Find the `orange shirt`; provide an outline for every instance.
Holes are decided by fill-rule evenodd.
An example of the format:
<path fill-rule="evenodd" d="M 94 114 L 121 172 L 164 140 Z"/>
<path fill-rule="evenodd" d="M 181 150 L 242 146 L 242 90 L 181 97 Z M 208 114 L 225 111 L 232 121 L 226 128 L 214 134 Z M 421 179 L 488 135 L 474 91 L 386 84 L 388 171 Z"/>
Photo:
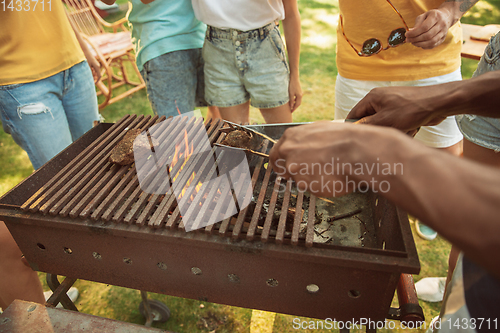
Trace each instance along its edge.
<path fill-rule="evenodd" d="M 0 85 L 4 85 L 31 82 L 51 76 L 69 68 L 86 59 L 80 47 L 73 30 L 66 16 L 63 4 L 60 0 L 17 1 L 6 0 L 0 4 Z"/>
<path fill-rule="evenodd" d="M 358 56 L 342 34 L 341 24 L 339 19 L 337 38 L 337 66 L 340 75 L 349 79 L 373 81 L 404 81 L 417 80 L 451 73 L 460 67 L 461 60 L 460 56 L 462 40 L 462 33 L 459 22 L 450 28 L 444 42 L 434 49 L 426 50 L 419 48 L 407 43 L 381 51 L 377 54 L 368 57 Z M 404 27 L 404 23 L 386 0 L 340 0 L 339 4 L 345 35 L 359 52 L 367 39 L 376 38 L 381 42 L 383 48 L 388 47 L 388 38 L 392 30 Z M 431 9 L 438 8 L 445 0 L 391 0 L 392 4 L 400 13 L 409 28 L 413 27 L 417 16 Z"/>

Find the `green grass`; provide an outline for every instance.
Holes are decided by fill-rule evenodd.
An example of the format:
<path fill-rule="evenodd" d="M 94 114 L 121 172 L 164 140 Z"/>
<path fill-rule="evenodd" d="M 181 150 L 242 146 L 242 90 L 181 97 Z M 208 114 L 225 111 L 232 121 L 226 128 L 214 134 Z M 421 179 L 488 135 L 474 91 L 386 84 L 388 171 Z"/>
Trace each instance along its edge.
<path fill-rule="evenodd" d="M 336 29 L 338 15 L 338 2 L 323 0 L 304 0 L 299 2 L 303 28 L 300 70 L 302 87 L 304 92 L 303 104 L 294 114 L 294 122 L 305 122 L 333 118 L 335 79 L 337 72 L 335 63 Z M 149 293 L 149 297 L 163 302 L 168 305 L 171 311 L 171 318 L 166 324 L 153 324 L 156 327 L 178 332 L 249 332 L 252 310 L 169 296 Z M 143 325 L 144 320 L 138 309 L 141 299 L 139 291 L 81 280 L 75 283 L 81 294 L 76 304 L 81 312 Z M 32 173 L 32 168 L 27 155 L 17 146 L 9 135 L 0 131 L 0 196 Z M 439 237 L 431 242 L 423 241 L 418 236 L 414 238 L 419 253 L 422 269 L 419 275 L 414 276 L 416 281 L 426 276 L 446 276 L 448 255 L 451 244 Z M 101 112 L 107 122 L 113 122 L 128 114 L 153 114 L 147 99 L 146 90 L 141 91 L 107 107 Z M 464 23 L 485 24 L 500 22 L 500 1 L 480 1 L 462 20 Z M 273 332 L 297 332 L 293 328 L 293 316 L 277 314 L 275 319 Z M 441 304 L 421 302 L 427 321 L 438 314 Z M 462 63 L 463 79 L 470 78 L 478 62 L 463 58 Z M 251 122 L 261 123 L 263 120 L 258 110 L 251 109 Z M 111 22 L 123 17 L 124 12 L 106 18 Z M 126 9 L 127 0 L 118 0 L 119 5 Z M 310 332 L 332 332 L 329 330 L 310 330 Z M 47 286 L 43 280 L 45 274 L 39 273 L 46 290 Z M 400 330 L 399 332 L 410 332 L 413 330 Z M 202 113 L 206 115 L 206 109 L 202 109 Z"/>

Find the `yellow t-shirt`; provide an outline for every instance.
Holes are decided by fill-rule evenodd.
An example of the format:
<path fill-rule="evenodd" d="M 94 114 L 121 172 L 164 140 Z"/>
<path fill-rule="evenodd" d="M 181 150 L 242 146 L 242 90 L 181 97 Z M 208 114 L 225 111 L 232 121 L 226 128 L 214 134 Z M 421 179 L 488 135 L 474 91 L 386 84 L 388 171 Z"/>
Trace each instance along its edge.
<path fill-rule="evenodd" d="M 86 59 L 80 47 L 73 30 L 66 16 L 61 0 L 40 0 L 36 1 L 22 0 L 6 0 L 0 3 L 0 85 L 32 82 L 51 76 L 69 68 Z"/>
<path fill-rule="evenodd" d="M 460 67 L 461 60 L 460 56 L 462 40 L 462 32 L 460 22 L 450 28 L 444 42 L 434 49 L 425 50 L 407 43 L 381 51 L 377 54 L 367 57 L 357 55 L 342 33 L 341 23 L 339 18 L 337 52 L 337 66 L 340 75 L 349 79 L 373 81 L 404 81 L 417 80 L 451 73 Z M 377 38 L 385 49 L 388 45 L 388 38 L 393 30 L 404 27 L 404 23 L 386 0 L 340 0 L 339 4 L 345 35 L 355 48 L 360 51 L 364 42 L 372 38 Z M 444 0 L 392 0 L 391 2 L 401 15 L 409 28 L 413 27 L 417 16 L 441 5 Z"/>

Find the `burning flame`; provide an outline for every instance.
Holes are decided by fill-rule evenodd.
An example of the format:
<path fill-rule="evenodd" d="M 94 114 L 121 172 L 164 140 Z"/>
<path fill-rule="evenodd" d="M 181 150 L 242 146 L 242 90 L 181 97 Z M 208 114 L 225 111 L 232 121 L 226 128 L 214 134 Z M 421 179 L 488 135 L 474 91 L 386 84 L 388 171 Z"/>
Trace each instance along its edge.
<path fill-rule="evenodd" d="M 182 164 L 177 172 L 170 181 L 173 183 L 176 181 L 181 174 L 181 172 L 185 167 L 190 158 L 193 154 L 194 150 L 193 143 L 189 142 L 187 130 L 185 128 L 183 133 L 184 139 L 180 144 L 176 144 L 174 153 L 171 164 L 168 166 L 169 170 L 168 169 L 169 173 L 172 173 L 174 168 L 177 164 L 182 162 Z M 187 190 L 191 185 L 194 180 L 196 175 L 196 171 L 193 171 L 186 183 L 184 185 L 181 192 L 177 198 L 179 200 L 184 197 Z M 196 195 L 204 184 L 199 181 L 190 197 L 190 201 L 193 201 Z M 179 115 L 181 115 L 180 111 L 176 105 Z"/>

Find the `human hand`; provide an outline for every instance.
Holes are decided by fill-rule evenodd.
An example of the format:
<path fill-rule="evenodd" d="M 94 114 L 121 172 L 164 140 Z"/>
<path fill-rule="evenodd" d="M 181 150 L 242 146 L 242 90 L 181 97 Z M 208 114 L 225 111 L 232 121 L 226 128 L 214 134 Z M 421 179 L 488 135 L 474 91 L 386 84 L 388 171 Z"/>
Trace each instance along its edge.
<path fill-rule="evenodd" d="M 405 33 L 406 41 L 424 49 L 431 49 L 443 43 L 446 37 L 448 30 L 454 23 L 452 14 L 445 8 L 437 8 L 439 9 L 434 9 L 420 15 L 416 18 L 414 27 Z"/>
<path fill-rule="evenodd" d="M 293 179 L 300 190 L 306 190 L 319 196 L 330 197 L 346 194 L 355 190 L 361 181 L 375 189 L 384 176 L 373 171 L 373 166 L 388 161 L 398 161 L 400 151 L 397 147 L 398 136 L 406 137 L 396 130 L 371 126 L 334 123 L 327 121 L 288 128 L 281 138 L 274 146 L 270 152 L 270 163 L 277 174 L 286 179 Z M 360 172 L 359 165 L 363 166 Z M 412 143 L 412 139 L 406 138 Z"/>
<path fill-rule="evenodd" d="M 300 81 L 297 79 L 290 79 L 289 90 L 289 103 L 291 111 L 292 112 L 293 112 L 301 105 L 303 93 L 301 88 Z"/>
<path fill-rule="evenodd" d="M 448 116 L 440 113 L 443 109 L 438 108 L 438 103 L 441 91 L 439 86 L 430 86 L 428 87 L 390 87 L 376 88 L 372 90 L 359 102 L 355 106 L 348 115 L 346 119 L 360 119 L 357 123 L 394 127 L 412 136 L 416 133 L 419 127 L 436 125 L 440 123 Z"/>

